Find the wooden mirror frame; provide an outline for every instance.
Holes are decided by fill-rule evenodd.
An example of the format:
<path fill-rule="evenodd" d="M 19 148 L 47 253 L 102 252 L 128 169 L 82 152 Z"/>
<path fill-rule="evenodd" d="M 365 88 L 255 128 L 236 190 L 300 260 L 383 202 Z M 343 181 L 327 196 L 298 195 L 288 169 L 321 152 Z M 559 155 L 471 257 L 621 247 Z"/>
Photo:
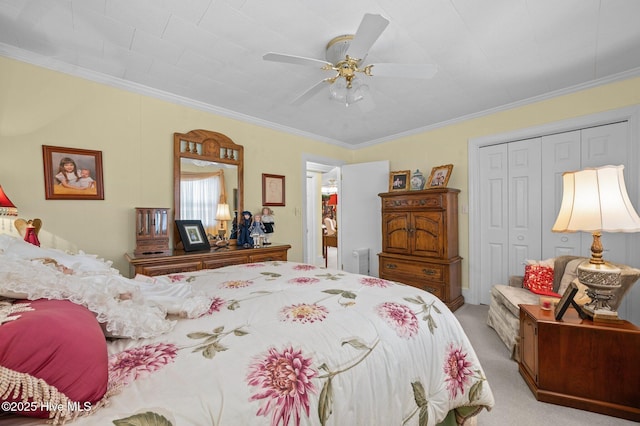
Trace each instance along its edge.
<path fill-rule="evenodd" d="M 243 210 L 243 197 L 244 193 L 243 176 L 243 146 L 236 144 L 228 137 L 220 133 L 201 129 L 197 129 L 186 133 L 174 133 L 174 220 L 180 220 L 180 202 L 181 158 L 187 158 L 237 166 L 237 210 L 239 215 Z M 176 226 L 174 226 L 174 247 L 182 248 L 181 239 Z"/>

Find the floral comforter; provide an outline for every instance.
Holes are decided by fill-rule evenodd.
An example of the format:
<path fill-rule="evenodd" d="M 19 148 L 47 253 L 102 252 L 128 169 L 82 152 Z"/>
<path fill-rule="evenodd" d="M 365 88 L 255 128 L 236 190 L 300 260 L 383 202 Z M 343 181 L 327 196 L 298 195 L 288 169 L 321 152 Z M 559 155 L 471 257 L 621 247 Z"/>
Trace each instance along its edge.
<path fill-rule="evenodd" d="M 442 302 L 425 291 L 385 280 L 292 262 L 267 262 L 225 267 L 220 269 L 157 277 L 157 281 L 188 283 L 214 299 L 207 313 L 195 319 L 179 319 L 171 332 L 149 339 L 117 339 L 109 344 L 110 387 L 122 388 L 106 406 L 72 424 L 118 424 L 125 419 L 135 424 L 143 418 L 175 425 L 431 425 L 454 419 L 461 424 L 484 407 L 490 409 L 494 402 L 491 390 L 474 351 L 456 318 Z"/>

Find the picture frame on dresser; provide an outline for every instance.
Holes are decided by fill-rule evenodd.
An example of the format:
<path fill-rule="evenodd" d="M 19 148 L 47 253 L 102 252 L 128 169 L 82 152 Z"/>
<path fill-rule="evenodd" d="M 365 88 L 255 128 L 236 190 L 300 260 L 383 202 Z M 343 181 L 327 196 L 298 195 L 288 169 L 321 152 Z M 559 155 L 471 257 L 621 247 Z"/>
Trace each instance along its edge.
<path fill-rule="evenodd" d="M 410 170 L 403 170 L 401 171 L 394 171 L 390 172 L 389 183 L 389 192 L 400 191 L 405 191 L 409 190 L 410 176 Z"/>
<path fill-rule="evenodd" d="M 431 172 L 427 182 L 428 188 L 442 188 L 446 187 L 450 178 L 453 168 L 453 164 L 449 164 L 438 166 L 433 168 Z"/>
<path fill-rule="evenodd" d="M 176 220 L 175 222 L 184 247 L 185 252 L 194 251 L 209 250 L 211 247 L 201 220 Z"/>

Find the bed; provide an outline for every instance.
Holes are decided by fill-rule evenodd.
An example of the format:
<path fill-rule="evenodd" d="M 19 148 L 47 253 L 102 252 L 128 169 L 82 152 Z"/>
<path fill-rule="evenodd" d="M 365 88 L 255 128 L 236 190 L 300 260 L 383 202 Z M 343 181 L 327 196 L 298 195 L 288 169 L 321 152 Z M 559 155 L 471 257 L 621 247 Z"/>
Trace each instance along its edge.
<path fill-rule="evenodd" d="M 119 424 L 200 425 L 405 425 L 468 424 L 482 408 L 491 409 L 494 403 L 492 392 L 472 346 L 452 312 L 436 298 L 416 288 L 376 278 L 293 262 L 267 262 L 223 267 L 219 269 L 155 277 L 126 278 L 110 267 L 110 263 L 83 253 L 72 255 L 55 250 L 37 248 L 12 237 L 0 235 L 0 314 L 0 424 L 41 424 L 49 422 L 78 425 Z"/>

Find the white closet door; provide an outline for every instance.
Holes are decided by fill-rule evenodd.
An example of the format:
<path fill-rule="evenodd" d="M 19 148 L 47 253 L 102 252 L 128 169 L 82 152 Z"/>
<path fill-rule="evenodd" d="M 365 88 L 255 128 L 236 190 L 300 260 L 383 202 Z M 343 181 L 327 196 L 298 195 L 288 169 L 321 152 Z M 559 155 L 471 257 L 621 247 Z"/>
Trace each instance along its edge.
<path fill-rule="evenodd" d="M 551 231 L 560 208 L 563 194 L 563 187 L 562 176 L 564 172 L 581 170 L 581 130 L 576 130 L 542 137 L 542 194 L 541 206 L 542 220 L 542 258 L 546 259 L 563 255 L 581 255 L 582 246 L 582 233 L 555 233 Z"/>
<path fill-rule="evenodd" d="M 541 194 L 541 138 L 534 138 L 525 140 L 509 143 L 508 148 L 509 161 L 508 166 L 509 192 L 508 204 L 509 212 L 509 224 L 508 228 L 509 242 L 508 252 L 509 256 L 509 275 L 523 275 L 525 261 L 529 259 L 541 259 L 541 210 L 540 206 Z"/>
<path fill-rule="evenodd" d="M 508 278 L 508 180 L 508 157 L 506 144 L 497 145 L 480 148 L 480 184 L 482 195 L 480 218 L 482 233 L 481 237 L 480 282 L 481 287 L 480 304 L 490 304 L 490 290 L 493 285 L 507 282 Z"/>
<path fill-rule="evenodd" d="M 625 182 L 629 193 L 635 193 L 633 185 L 638 185 L 629 178 L 629 169 L 633 163 L 630 160 L 631 154 L 627 143 L 628 127 L 628 122 L 621 122 L 612 124 L 590 128 L 582 130 L 582 168 L 589 167 L 597 167 L 607 165 L 624 165 Z M 608 233 L 604 232 L 601 239 L 604 249 L 603 255 L 605 260 L 634 266 L 638 266 L 638 260 L 637 253 L 631 253 L 631 238 L 638 238 L 638 235 L 622 233 Z M 584 234 L 583 239 L 583 256 L 590 256 L 590 247 L 592 239 L 590 235 Z"/>

